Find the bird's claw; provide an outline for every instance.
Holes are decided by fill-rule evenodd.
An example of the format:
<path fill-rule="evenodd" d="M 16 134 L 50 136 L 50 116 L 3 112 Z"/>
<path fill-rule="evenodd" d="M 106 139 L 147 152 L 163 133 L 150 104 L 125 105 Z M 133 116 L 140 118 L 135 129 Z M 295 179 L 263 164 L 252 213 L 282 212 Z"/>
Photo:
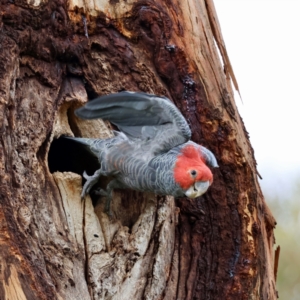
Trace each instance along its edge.
<path fill-rule="evenodd" d="M 103 189 L 96 189 L 94 192 L 96 195 L 105 196 L 105 197 L 109 197 L 109 193 Z"/>
<path fill-rule="evenodd" d="M 98 195 L 106 197 L 105 210 L 105 211 L 109 217 L 111 219 L 113 215 L 112 216 L 111 207 L 111 203 L 112 197 L 111 193 L 110 193 L 107 191 L 103 189 L 98 189 L 93 192 L 97 195 Z"/>
<path fill-rule="evenodd" d="M 89 176 L 86 172 L 85 170 L 83 173 L 83 177 L 87 180 L 90 180 L 88 179 L 92 177 L 93 176 Z"/>
<path fill-rule="evenodd" d="M 90 189 L 88 182 L 87 180 L 82 189 L 81 198 L 83 198 L 89 193 Z"/>
<path fill-rule="evenodd" d="M 83 172 L 83 176 L 86 180 L 86 181 L 82 189 L 81 198 L 83 198 L 89 193 L 91 189 L 97 182 L 101 174 L 101 170 L 97 170 L 92 176 L 89 176 L 86 172 L 86 171 Z"/>

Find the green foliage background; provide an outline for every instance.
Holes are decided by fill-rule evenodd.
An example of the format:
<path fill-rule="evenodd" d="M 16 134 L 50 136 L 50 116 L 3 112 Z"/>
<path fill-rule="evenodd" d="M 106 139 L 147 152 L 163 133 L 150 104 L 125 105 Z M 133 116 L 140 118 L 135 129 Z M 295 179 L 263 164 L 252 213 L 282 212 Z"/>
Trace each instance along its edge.
<path fill-rule="evenodd" d="M 276 246 L 279 245 L 281 246 L 279 261 L 279 267 L 277 279 L 277 289 L 279 293 L 279 299 L 290 300 L 300 300 L 300 178 L 295 186 L 291 197 L 280 197 L 282 198 L 266 196 L 266 200 L 272 211 L 277 221 L 277 224 L 275 232 L 276 242 Z"/>

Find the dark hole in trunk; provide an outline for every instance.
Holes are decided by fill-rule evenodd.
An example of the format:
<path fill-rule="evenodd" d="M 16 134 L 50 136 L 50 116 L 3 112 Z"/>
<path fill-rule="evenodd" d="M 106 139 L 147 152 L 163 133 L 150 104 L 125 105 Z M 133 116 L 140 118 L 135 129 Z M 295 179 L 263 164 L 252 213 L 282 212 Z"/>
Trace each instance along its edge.
<path fill-rule="evenodd" d="M 48 157 L 48 166 L 51 173 L 58 172 L 71 172 L 76 173 L 82 176 L 82 175 L 85 170 L 88 175 L 93 175 L 95 171 L 99 169 L 100 165 L 98 159 L 87 150 L 80 144 L 62 137 L 53 140 L 50 147 Z M 105 177 L 100 177 L 99 182 L 91 189 L 90 195 L 94 206 L 100 197 L 92 192 L 98 188 L 105 188 L 109 179 Z M 83 185 L 86 181 L 83 176 Z"/>
<path fill-rule="evenodd" d="M 100 164 L 98 159 L 91 151 L 87 146 L 76 141 L 63 136 L 53 140 L 50 146 L 48 156 L 48 168 L 51 173 L 58 172 L 69 172 L 76 173 L 82 176 L 82 184 L 85 184 L 86 180 L 83 176 L 83 173 L 85 172 L 90 176 L 94 174 L 96 170 L 100 169 Z M 75 136 L 80 136 L 80 131 L 77 124 L 74 113 L 74 108 L 72 105 L 67 111 L 68 122 L 70 127 L 72 131 Z M 99 198 L 93 191 L 99 188 L 105 189 L 109 179 L 105 177 L 101 177 L 98 181 L 92 188 L 90 192 L 91 197 L 94 205 L 95 205 Z"/>
<path fill-rule="evenodd" d="M 48 157 L 48 164 L 50 172 L 53 173 L 58 171 L 61 172 L 71 172 L 76 173 L 82 175 L 85 170 L 91 176 L 100 166 L 98 159 L 94 156 L 80 144 L 62 137 L 58 138 L 59 139 L 54 139 L 50 146 Z"/>

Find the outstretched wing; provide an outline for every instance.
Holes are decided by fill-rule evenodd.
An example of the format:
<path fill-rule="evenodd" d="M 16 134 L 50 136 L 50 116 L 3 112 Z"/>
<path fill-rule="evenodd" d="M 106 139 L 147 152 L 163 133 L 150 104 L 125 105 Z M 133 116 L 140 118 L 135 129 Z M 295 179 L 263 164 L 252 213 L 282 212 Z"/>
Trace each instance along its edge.
<path fill-rule="evenodd" d="M 128 136 L 132 138 L 138 138 L 145 141 L 145 145 L 149 146 L 148 150 L 155 154 L 165 152 L 176 146 L 184 143 L 191 139 L 191 131 L 186 121 L 180 112 L 172 102 L 167 98 L 139 92 L 131 92 L 125 91 L 96 98 L 75 111 L 76 115 L 84 119 L 92 119 L 101 118 L 109 121 L 114 124 L 123 132 Z"/>

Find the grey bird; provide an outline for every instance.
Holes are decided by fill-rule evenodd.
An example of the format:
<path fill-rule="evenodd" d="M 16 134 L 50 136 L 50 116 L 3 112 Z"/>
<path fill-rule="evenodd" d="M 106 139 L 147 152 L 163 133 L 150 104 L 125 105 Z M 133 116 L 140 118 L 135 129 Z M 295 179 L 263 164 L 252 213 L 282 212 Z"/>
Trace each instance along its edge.
<path fill-rule="evenodd" d="M 213 180 L 213 176 L 209 167 L 219 167 L 214 154 L 206 148 L 191 141 L 191 131 L 185 119 L 177 108 L 168 98 L 140 92 L 131 92 L 122 92 L 99 97 L 89 102 L 74 112 L 77 116 L 84 119 L 94 119 L 99 118 L 109 121 L 118 128 L 120 132 L 114 131 L 115 136 L 107 139 L 99 139 L 68 137 L 88 148 L 90 152 L 98 158 L 101 167 L 91 177 L 84 172 L 83 176 L 86 180 L 82 192 L 82 198 L 88 193 L 101 176 L 112 176 L 113 178 L 108 184 L 105 190 L 99 190 L 100 194 L 106 196 L 108 200 L 107 209 L 112 198 L 113 189 L 129 189 L 152 192 L 158 195 L 171 195 L 175 197 L 186 196 L 190 198 L 196 198 L 206 192 Z"/>

